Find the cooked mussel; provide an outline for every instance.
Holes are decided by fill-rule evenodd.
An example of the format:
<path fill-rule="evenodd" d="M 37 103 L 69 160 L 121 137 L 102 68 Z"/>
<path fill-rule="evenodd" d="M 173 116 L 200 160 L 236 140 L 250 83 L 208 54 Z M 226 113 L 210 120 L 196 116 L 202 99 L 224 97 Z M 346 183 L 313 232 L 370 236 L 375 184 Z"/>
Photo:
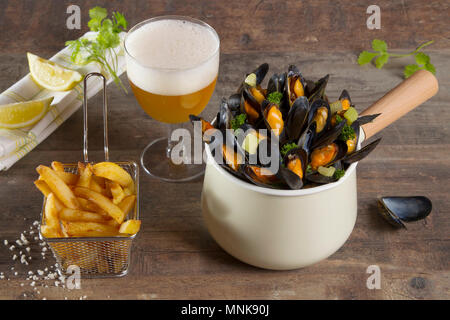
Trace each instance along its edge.
<path fill-rule="evenodd" d="M 315 100 L 319 99 L 326 100 L 325 95 L 325 90 L 329 79 L 329 75 L 327 75 L 320 79 L 316 82 L 312 84 L 308 84 L 308 99 L 311 105 Z M 310 86 L 311 88 L 310 90 L 309 88 Z"/>
<path fill-rule="evenodd" d="M 299 138 L 306 122 L 307 122 L 307 118 L 309 110 L 309 102 L 305 96 L 301 96 L 295 100 L 293 104 L 288 113 L 286 121 L 286 129 L 287 139 L 295 141 Z"/>
<path fill-rule="evenodd" d="M 276 92 L 283 93 L 285 88 L 286 77 L 286 73 L 283 73 L 279 74 L 274 74 L 269 80 L 267 88 L 267 95 L 272 94 L 270 93 Z"/>
<path fill-rule="evenodd" d="M 305 95 L 306 82 L 298 69 L 295 65 L 290 65 L 286 77 L 285 90 L 286 92 L 288 104 L 291 108 L 297 98 Z"/>
<path fill-rule="evenodd" d="M 347 152 L 347 144 L 344 142 L 339 140 L 329 144 L 321 147 L 315 148 L 312 152 L 310 156 L 310 166 L 313 171 L 317 171 L 320 166 L 325 167 L 329 166 L 344 158 Z"/>
<path fill-rule="evenodd" d="M 211 123 L 198 116 L 193 115 L 189 115 L 189 118 L 191 122 L 194 126 L 195 128 L 195 122 L 200 122 L 201 124 L 201 130 L 203 142 L 204 141 L 209 143 L 211 139 L 211 133 L 217 130 Z"/>
<path fill-rule="evenodd" d="M 242 93 L 241 100 L 241 112 L 246 114 L 249 123 L 254 124 L 257 122 L 261 115 L 261 105 L 255 98 L 248 90 L 249 89 L 245 88 Z"/>
<path fill-rule="evenodd" d="M 381 138 L 380 138 L 354 152 L 350 154 L 349 154 L 343 158 L 343 162 L 346 164 L 350 164 L 361 160 L 367 156 L 368 154 L 374 150 L 381 140 Z"/>
<path fill-rule="evenodd" d="M 321 99 L 316 99 L 311 105 L 310 110 L 308 116 L 308 125 L 312 122 L 316 122 L 316 133 L 318 137 L 323 131 L 329 128 L 330 118 L 330 106 L 326 101 Z"/>
<path fill-rule="evenodd" d="M 229 107 L 227 99 L 223 98 L 220 105 L 218 114 L 216 119 L 218 128 L 223 130 L 232 128 L 231 127 L 231 121 L 233 117 L 231 110 Z"/>
<path fill-rule="evenodd" d="M 242 172 L 244 176 L 248 178 L 254 184 L 262 187 L 277 188 L 281 188 L 284 183 L 280 179 L 276 173 L 275 173 L 269 168 L 257 165 L 251 165 L 247 164 L 242 167 Z"/>
<path fill-rule="evenodd" d="M 283 133 L 285 126 L 283 116 L 279 106 L 275 103 L 271 102 L 265 99 L 262 104 L 263 115 L 264 121 L 268 129 L 272 131 L 275 136 L 279 137 Z"/>
<path fill-rule="evenodd" d="M 338 181 L 340 177 L 335 175 L 336 170 L 343 170 L 343 166 L 340 160 L 324 170 L 329 171 L 329 167 L 330 168 L 332 169 L 330 174 L 326 175 L 320 172 L 320 167 L 317 172 L 313 172 L 309 174 L 306 175 L 306 180 L 313 183 L 318 184 L 326 184 Z"/>
<path fill-rule="evenodd" d="M 316 127 L 316 122 L 312 122 L 303 132 L 300 137 L 297 143 L 297 145 L 306 151 L 308 155 L 309 155 L 311 151 L 312 143 L 315 137 Z"/>
<path fill-rule="evenodd" d="M 263 63 L 250 73 L 246 75 L 245 79 L 244 80 L 240 85 L 237 92 L 240 94 L 243 90 L 245 86 L 255 87 L 260 86 L 260 85 L 264 79 L 269 69 L 269 65 L 267 63 Z"/>
<path fill-rule="evenodd" d="M 379 212 L 385 220 L 395 227 L 402 227 L 406 229 L 404 222 L 418 221 L 427 217 L 432 212 L 432 202 L 427 197 L 421 196 L 414 196 L 410 197 L 381 197 L 378 202 L 379 206 Z"/>
<path fill-rule="evenodd" d="M 301 148 L 295 148 L 287 152 L 283 159 L 283 162 L 279 169 L 279 174 L 284 182 L 292 189 L 298 189 L 302 188 L 303 184 L 303 180 L 305 176 L 308 157 L 306 151 Z"/>

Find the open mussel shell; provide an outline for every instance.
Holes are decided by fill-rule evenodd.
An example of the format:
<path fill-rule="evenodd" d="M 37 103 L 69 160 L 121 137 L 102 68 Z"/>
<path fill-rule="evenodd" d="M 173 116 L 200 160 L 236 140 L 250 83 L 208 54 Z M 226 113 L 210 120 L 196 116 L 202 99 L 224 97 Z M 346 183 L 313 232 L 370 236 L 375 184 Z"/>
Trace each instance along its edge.
<path fill-rule="evenodd" d="M 313 183 L 320 184 L 326 184 L 338 181 L 334 176 L 329 177 L 323 175 L 318 172 L 313 172 L 313 173 L 306 175 L 306 180 Z M 339 161 L 335 163 L 334 162 L 333 166 L 336 169 L 343 169 L 343 167 L 341 161 Z"/>
<path fill-rule="evenodd" d="M 241 105 L 241 98 L 242 94 L 240 93 L 235 93 L 228 98 L 227 103 L 228 106 L 234 117 L 240 113 Z"/>
<path fill-rule="evenodd" d="M 278 92 L 283 93 L 286 80 L 286 73 L 283 73 L 279 74 L 273 74 L 271 78 L 269 79 L 267 89 L 267 94 L 273 93 L 274 92 Z"/>
<path fill-rule="evenodd" d="M 351 99 L 349 94 L 347 90 L 344 89 L 339 97 L 339 100 L 348 100 L 350 106 L 351 105 L 352 105 Z"/>
<path fill-rule="evenodd" d="M 214 141 L 210 143 L 211 152 L 217 163 L 218 163 L 226 170 L 239 178 L 243 177 L 241 173 L 240 168 L 246 161 L 246 157 L 245 153 L 238 144 L 236 139 L 234 135 L 231 130 L 221 130 L 223 137 L 222 141 Z M 221 155 L 216 154 L 215 150 L 220 150 Z"/>
<path fill-rule="evenodd" d="M 256 78 L 256 83 L 255 85 L 257 86 L 261 84 L 269 70 L 269 66 L 267 63 L 263 63 L 250 73 L 246 74 L 246 77 L 245 77 L 243 82 L 240 85 L 237 91 L 239 94 L 242 93 L 243 90 L 247 84 L 246 85 L 245 80 L 249 75 L 254 74 Z"/>
<path fill-rule="evenodd" d="M 272 131 L 273 135 L 275 135 L 280 141 L 284 141 L 286 136 L 285 131 L 285 125 L 282 112 L 277 104 L 271 102 L 267 100 L 264 100 L 261 107 L 263 115 L 264 122 L 267 128 Z"/>
<path fill-rule="evenodd" d="M 371 143 L 356 151 L 348 155 L 343 159 L 344 163 L 349 164 L 360 161 L 364 158 L 374 150 L 381 140 L 381 138 L 379 138 Z"/>
<path fill-rule="evenodd" d="M 228 105 L 227 99 L 223 98 L 220 105 L 218 114 L 217 115 L 217 127 L 223 130 L 232 128 L 231 127 L 231 121 L 233 117 L 231 110 Z"/>
<path fill-rule="evenodd" d="M 335 141 L 331 143 L 331 144 L 316 148 L 314 148 L 310 155 L 310 164 L 313 171 L 315 172 L 319 166 L 327 167 L 336 163 L 339 161 L 343 160 L 346 156 L 348 148 L 346 143 L 340 140 Z"/>
<path fill-rule="evenodd" d="M 316 136 L 317 138 L 330 127 L 331 115 L 330 107 L 327 101 L 320 99 L 316 99 L 311 105 L 311 101 L 309 101 L 310 105 L 310 109 L 308 115 L 307 123 L 310 124 L 314 121 L 316 122 Z"/>
<path fill-rule="evenodd" d="M 303 180 L 306 174 L 306 169 L 308 157 L 306 151 L 301 148 L 294 148 L 289 151 L 283 158 L 283 163 L 280 167 L 278 172 L 281 179 L 288 185 L 290 189 L 299 189 L 303 187 Z"/>
<path fill-rule="evenodd" d="M 270 168 L 257 165 L 246 164 L 241 167 L 242 173 L 249 181 L 258 186 L 271 188 L 278 189 L 283 188 L 283 182 L 276 173 L 273 172 Z"/>
<path fill-rule="evenodd" d="M 314 149 L 317 148 L 327 145 L 338 139 L 338 138 L 342 132 L 343 128 L 345 127 L 346 123 L 345 121 L 342 121 L 329 130 L 325 131 L 322 135 L 318 136 L 314 141 L 312 146 Z"/>
<path fill-rule="evenodd" d="M 261 115 L 261 105 L 249 91 L 248 88 L 244 88 L 242 92 L 240 106 L 241 113 L 246 113 L 247 117 L 249 123 L 254 124 L 258 121 Z"/>
<path fill-rule="evenodd" d="M 312 147 L 312 143 L 315 137 L 316 127 L 316 122 L 312 122 L 303 132 L 300 137 L 297 143 L 298 146 L 306 151 L 309 156 Z"/>
<path fill-rule="evenodd" d="M 378 114 L 367 115 L 358 117 L 357 121 L 361 127 L 363 125 L 371 122 L 381 114 L 382 113 L 378 113 Z"/>
<path fill-rule="evenodd" d="M 329 75 L 327 75 L 315 82 L 311 89 L 308 89 L 308 99 L 311 104 L 317 99 L 321 99 L 325 100 L 325 90 L 329 79 Z M 310 84 L 308 84 L 309 88 Z"/>
<path fill-rule="evenodd" d="M 379 199 L 379 211 L 383 218 L 385 218 L 393 226 L 406 228 L 403 222 L 417 221 L 425 218 L 432 212 L 432 204 L 431 200 L 423 196 L 413 196 L 411 197 L 383 197 Z"/>
<path fill-rule="evenodd" d="M 297 98 L 305 95 L 306 82 L 302 75 L 298 69 L 295 65 L 290 65 L 286 76 L 285 89 L 289 106 L 291 107 Z"/>
<path fill-rule="evenodd" d="M 290 109 L 287 116 L 286 123 L 286 132 L 288 140 L 295 140 L 299 139 L 305 124 L 307 122 L 307 118 L 309 110 L 309 102 L 305 96 L 300 96 L 302 97 L 297 98 Z"/>

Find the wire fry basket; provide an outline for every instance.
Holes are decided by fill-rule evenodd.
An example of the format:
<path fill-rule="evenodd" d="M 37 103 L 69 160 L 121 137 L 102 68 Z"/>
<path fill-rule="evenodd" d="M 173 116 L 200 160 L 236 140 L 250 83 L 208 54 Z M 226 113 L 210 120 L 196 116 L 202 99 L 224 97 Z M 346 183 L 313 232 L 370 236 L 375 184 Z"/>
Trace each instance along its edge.
<path fill-rule="evenodd" d="M 126 236 L 104 237 L 81 237 L 47 238 L 42 235 L 39 230 L 39 235 L 40 239 L 48 243 L 54 255 L 58 265 L 57 269 L 60 275 L 66 275 L 69 266 L 74 265 L 79 267 L 81 276 L 90 278 L 105 277 L 120 277 L 126 275 L 130 264 L 131 248 L 132 242 L 137 234 Z M 83 147 L 84 163 L 88 163 L 88 133 L 87 90 L 87 80 L 94 75 L 103 79 L 103 113 L 104 135 L 104 147 L 105 161 L 109 161 L 107 108 L 106 89 L 106 78 L 100 73 L 88 73 L 84 79 L 84 90 L 83 111 L 84 133 Z M 128 214 L 128 219 L 139 219 L 139 166 L 134 161 L 125 161 L 121 162 L 114 162 L 128 172 L 134 180 L 136 192 L 136 201 L 134 209 Z M 63 164 L 65 172 L 77 173 L 78 167 L 76 163 Z M 44 196 L 44 201 L 41 213 L 41 225 L 45 223 L 45 218 L 44 211 L 46 199 Z"/>

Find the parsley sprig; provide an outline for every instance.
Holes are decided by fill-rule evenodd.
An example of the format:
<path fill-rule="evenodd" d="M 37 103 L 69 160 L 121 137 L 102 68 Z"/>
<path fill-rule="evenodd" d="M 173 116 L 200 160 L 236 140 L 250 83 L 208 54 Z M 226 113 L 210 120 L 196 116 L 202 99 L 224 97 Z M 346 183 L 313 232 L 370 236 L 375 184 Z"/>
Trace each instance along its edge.
<path fill-rule="evenodd" d="M 84 65 L 93 62 L 99 63 L 112 77 L 117 86 L 120 87 L 127 93 L 127 91 L 117 74 L 118 66 L 118 58 L 117 54 L 113 49 L 120 45 L 121 40 L 119 34 L 127 29 L 127 22 L 124 16 L 118 12 L 113 12 L 111 19 L 107 18 L 108 14 L 106 9 L 97 6 L 89 10 L 90 21 L 87 23 L 91 31 L 99 32 L 94 39 L 88 38 L 80 38 L 76 40 L 68 41 L 65 44 L 72 50 L 71 61 L 79 65 Z M 111 63 L 108 62 L 108 56 L 112 59 Z"/>
<path fill-rule="evenodd" d="M 244 113 L 238 115 L 233 119 L 231 121 L 231 125 L 232 129 L 236 131 L 238 129 L 245 123 L 246 118 L 246 114 Z"/>
<path fill-rule="evenodd" d="M 422 44 L 413 51 L 405 54 L 399 54 L 391 53 L 387 51 L 387 44 L 384 40 L 374 39 L 372 42 L 372 49 L 376 52 L 366 51 L 362 51 L 358 58 L 358 62 L 361 66 L 371 62 L 375 57 L 375 64 L 376 68 L 380 69 L 388 62 L 389 58 L 400 58 L 414 55 L 416 63 L 405 66 L 404 71 L 404 75 L 406 79 L 418 70 L 423 69 L 427 70 L 435 74 L 436 71 L 434 65 L 430 61 L 430 57 L 426 54 L 420 51 L 425 47 L 430 45 L 434 42 L 433 40 L 426 42 Z"/>
<path fill-rule="evenodd" d="M 283 157 L 291 150 L 295 148 L 298 148 L 298 145 L 294 142 L 290 143 L 287 143 L 282 146 L 281 150 L 281 154 Z"/>

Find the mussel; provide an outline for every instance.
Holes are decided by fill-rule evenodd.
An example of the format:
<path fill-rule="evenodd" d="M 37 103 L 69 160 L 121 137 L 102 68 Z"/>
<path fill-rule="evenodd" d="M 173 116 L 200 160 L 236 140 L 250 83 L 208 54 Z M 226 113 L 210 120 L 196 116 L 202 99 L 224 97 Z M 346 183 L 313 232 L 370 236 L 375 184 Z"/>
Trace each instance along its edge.
<path fill-rule="evenodd" d="M 217 127 L 222 130 L 231 128 L 231 120 L 233 117 L 231 110 L 229 107 L 227 99 L 223 98 L 220 105 L 218 114 L 217 115 L 216 119 L 217 123 Z"/>
<path fill-rule="evenodd" d="M 319 147 L 313 150 L 310 156 L 310 166 L 313 171 L 317 171 L 320 166 L 325 167 L 329 166 L 338 161 L 343 159 L 347 152 L 347 145 L 343 142 L 339 140 L 327 145 Z"/>
<path fill-rule="evenodd" d="M 308 95 L 308 99 L 311 104 L 316 100 L 319 99 L 326 100 L 325 93 L 325 89 L 327 85 L 329 79 L 329 75 L 327 75 L 320 79 L 316 82 L 312 84 L 308 84 Z M 310 90 L 309 88 L 310 86 L 311 88 Z"/>
<path fill-rule="evenodd" d="M 292 189 L 298 189 L 302 188 L 303 184 L 303 180 L 306 174 L 306 170 L 308 158 L 307 154 L 305 150 L 301 148 L 295 148 L 287 152 L 283 159 L 283 162 L 279 169 L 279 174 L 287 185 Z"/>
<path fill-rule="evenodd" d="M 285 88 L 289 107 L 292 107 L 293 103 L 297 98 L 305 95 L 306 82 L 298 69 L 295 65 L 290 65 L 286 77 L 286 81 Z"/>
<path fill-rule="evenodd" d="M 330 121 L 331 115 L 330 106 L 326 101 L 321 99 L 316 99 L 312 104 L 308 116 L 308 125 L 312 122 L 316 122 L 316 134 L 319 135 L 324 131 L 328 129 Z"/>
<path fill-rule="evenodd" d="M 286 130 L 287 138 L 294 141 L 299 139 L 301 133 L 307 120 L 309 109 L 309 103 L 306 97 L 302 96 L 295 100 L 293 104 L 288 113 L 286 121 Z"/>
<path fill-rule="evenodd" d="M 432 212 L 432 204 L 431 200 L 423 196 L 414 196 L 410 197 L 381 197 L 378 202 L 379 208 L 379 212 L 385 220 L 395 227 L 402 227 L 406 229 L 404 222 L 418 221 L 427 217 Z"/>
<path fill-rule="evenodd" d="M 265 99 L 262 104 L 262 108 L 264 121 L 268 129 L 271 130 L 274 135 L 278 137 L 282 134 L 285 128 L 285 125 L 282 113 L 279 106 L 275 103 L 271 102 Z"/>
<path fill-rule="evenodd" d="M 263 187 L 276 188 L 278 189 L 283 187 L 283 183 L 278 176 L 277 173 L 275 173 L 269 168 L 257 165 L 246 164 L 242 168 L 242 172 L 247 179 L 256 185 Z"/>

